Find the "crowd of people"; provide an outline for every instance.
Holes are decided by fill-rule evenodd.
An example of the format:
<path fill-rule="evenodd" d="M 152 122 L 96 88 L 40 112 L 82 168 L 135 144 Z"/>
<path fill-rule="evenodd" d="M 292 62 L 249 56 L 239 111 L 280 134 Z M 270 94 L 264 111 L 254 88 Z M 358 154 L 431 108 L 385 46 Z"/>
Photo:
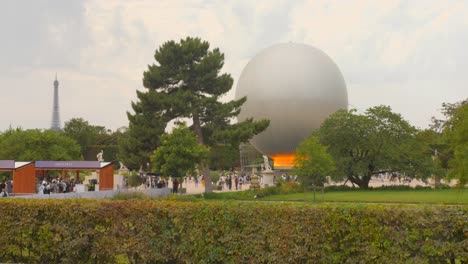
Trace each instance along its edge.
<path fill-rule="evenodd" d="M 188 186 L 193 184 L 197 189 L 200 185 L 204 187 L 205 185 L 205 178 L 203 175 L 182 177 L 181 179 L 169 177 L 168 179 L 152 175 L 142 175 L 142 182 L 145 188 L 172 188 L 172 192 L 176 193 L 184 186 Z M 243 176 L 236 173 L 223 173 L 216 182 L 211 182 L 215 186 L 219 186 L 220 190 L 242 190 L 242 186 L 250 182 L 250 175 Z M 262 179 L 260 176 L 260 180 Z"/>
<path fill-rule="evenodd" d="M 46 177 L 44 178 L 39 180 L 38 189 L 37 187 L 37 192 L 41 194 L 62 193 L 72 192 L 75 191 L 75 185 L 81 183 L 80 180 L 76 180 L 72 178 L 71 180 L 65 180 L 60 178 L 52 179 Z"/>
<path fill-rule="evenodd" d="M 245 176 L 239 175 L 235 173 L 230 173 L 226 175 L 221 175 L 219 179 L 216 184 L 216 185 L 221 187 L 221 190 L 225 189 L 232 190 L 234 186 L 235 190 L 242 190 L 242 186 L 247 183 L 250 182 L 250 176 L 248 175 Z"/>

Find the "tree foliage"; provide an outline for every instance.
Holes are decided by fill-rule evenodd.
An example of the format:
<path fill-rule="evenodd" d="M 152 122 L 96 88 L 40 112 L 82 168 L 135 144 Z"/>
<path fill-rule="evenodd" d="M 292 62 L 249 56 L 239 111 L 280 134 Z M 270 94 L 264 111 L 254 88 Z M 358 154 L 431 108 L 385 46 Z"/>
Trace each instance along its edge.
<path fill-rule="evenodd" d="M 113 132 L 107 129 L 103 126 L 98 126 L 92 125 L 87 121 L 82 118 L 73 118 L 66 122 L 63 131 L 65 135 L 77 141 L 81 148 L 82 155 L 85 160 L 96 160 L 96 155 L 100 150 L 104 150 L 104 159 L 108 161 L 116 160 L 118 139 L 121 134 L 119 131 Z"/>
<path fill-rule="evenodd" d="M 161 146 L 156 149 L 151 157 L 151 163 L 155 171 L 160 173 L 166 176 L 181 177 L 194 172 L 197 164 L 208 157 L 209 148 L 203 145 L 197 143 L 195 134 L 184 125 L 174 129 L 171 134 L 166 134 L 161 137 Z"/>
<path fill-rule="evenodd" d="M 444 117 L 440 119 L 433 117 L 431 127 L 432 128 L 425 133 L 431 135 L 430 138 L 434 161 L 437 166 L 436 180 L 440 180 L 443 176 L 448 176 L 448 180 L 454 179 L 458 179 L 462 185 L 467 183 L 466 169 L 467 163 L 467 156 L 468 152 L 467 147 L 468 138 L 467 131 L 467 117 L 466 110 L 468 106 L 468 99 L 467 99 L 454 103 L 442 103 L 441 113 Z"/>
<path fill-rule="evenodd" d="M 326 119 L 318 131 L 318 136 L 322 144 L 327 145 L 336 163 L 337 169 L 334 173 L 335 179 L 341 180 L 343 176 L 350 181 L 362 188 L 367 188 L 371 177 L 376 174 L 386 172 L 397 172 L 413 178 L 424 178 L 430 176 L 431 172 L 426 165 L 430 163 L 430 156 L 423 155 L 430 150 L 429 146 L 416 138 L 417 130 L 413 127 L 398 114 L 392 112 L 389 106 L 377 106 L 368 109 L 364 114 L 357 114 L 355 110 L 339 110 Z"/>
<path fill-rule="evenodd" d="M 294 163 L 294 173 L 298 175 L 299 179 L 304 186 L 323 186 L 327 182 L 326 176 L 335 169 L 333 158 L 327 151 L 327 147 L 320 144 L 317 136 L 312 135 L 302 142 L 300 144 L 296 149 L 296 153 Z"/>
<path fill-rule="evenodd" d="M 444 117 L 444 119 L 440 119 L 432 116 L 432 120 L 431 129 L 437 132 L 443 133 L 446 129 L 450 129 L 456 119 L 453 118 L 457 109 L 468 106 L 468 99 L 467 99 L 462 100 L 462 101 L 454 103 L 442 103 L 442 105 L 441 112 Z"/>
<path fill-rule="evenodd" d="M 76 141 L 56 131 L 48 130 L 43 131 L 38 129 L 25 130 L 19 128 L 15 129 L 10 129 L 0 134 L 0 159 L 10 159 L 22 161 L 47 160 L 78 160 L 82 159 L 80 148 Z"/>
<path fill-rule="evenodd" d="M 224 56 L 217 47 L 211 51 L 209 43 L 198 38 L 187 37 L 179 42 L 171 41 L 166 42 L 156 50 L 154 57 L 157 63 L 148 66 L 148 70 L 144 72 L 143 84 L 147 91 L 137 93 L 139 101 L 132 104 L 135 114 L 128 114 L 130 124 L 129 131 L 124 150 L 133 160 L 149 158 L 149 149 L 153 150 L 158 147 L 160 143 L 159 138 L 170 121 L 188 119 L 192 122 L 191 128 L 197 136 L 197 142 L 202 145 L 213 146 L 219 143 L 237 146 L 241 142 L 247 141 L 254 135 L 264 130 L 270 123 L 266 120 L 258 121 L 248 120 L 234 124 L 232 119 L 239 114 L 242 104 L 246 101 L 246 97 L 228 102 L 221 102 L 220 98 L 226 94 L 232 87 L 233 81 L 229 74 L 221 72 L 224 62 Z M 207 163 L 201 165 L 207 183 L 205 187 L 207 192 L 213 191 Z"/>
<path fill-rule="evenodd" d="M 450 126 L 446 126 L 444 131 L 444 135 L 447 141 L 448 145 L 450 149 L 453 153 L 453 158 L 449 162 L 450 169 L 449 172 L 449 177 L 458 179 L 462 186 L 468 183 L 468 104 L 464 104 L 456 108 L 450 121 Z"/>
<path fill-rule="evenodd" d="M 218 144 L 214 146 L 210 146 L 209 160 L 209 164 L 210 170 L 231 170 L 235 167 L 240 166 L 240 161 L 239 148 L 230 144 Z"/>
<path fill-rule="evenodd" d="M 168 122 L 172 119 L 171 115 L 167 114 L 161 101 L 159 96 L 153 92 L 146 92 L 137 91 L 138 102 L 132 102 L 133 115 L 127 111 L 127 116 L 129 120 L 129 127 L 118 140 L 119 150 L 118 158 L 123 161 L 129 169 L 133 169 L 137 170 L 140 166 L 144 165 L 150 162 L 150 157 L 155 149 L 160 145 L 160 136 L 164 133 Z"/>

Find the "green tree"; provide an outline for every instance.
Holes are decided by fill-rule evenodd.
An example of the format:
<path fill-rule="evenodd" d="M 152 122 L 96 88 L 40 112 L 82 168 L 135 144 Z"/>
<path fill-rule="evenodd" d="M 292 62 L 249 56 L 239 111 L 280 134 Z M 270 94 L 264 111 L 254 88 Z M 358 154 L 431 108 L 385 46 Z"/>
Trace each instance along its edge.
<path fill-rule="evenodd" d="M 242 104 L 246 101 L 246 97 L 224 103 L 218 100 L 232 88 L 233 80 L 228 73 L 220 74 L 224 61 L 224 55 L 216 48 L 210 51 L 209 43 L 198 38 L 187 37 L 179 42 L 169 41 L 163 44 L 155 53 L 156 64 L 149 65 L 148 70 L 144 72 L 143 82 L 146 92 L 137 92 L 139 101 L 132 104 L 135 114 L 129 114 L 130 132 L 126 146 L 133 144 L 132 148 L 127 148 L 128 152 L 136 153 L 140 149 L 139 155 L 146 155 L 146 147 L 157 148 L 159 144 L 159 137 L 163 132 L 169 121 L 188 119 L 193 123 L 190 128 L 195 132 L 198 144 L 212 146 L 221 143 L 236 146 L 264 130 L 270 123 L 266 120 L 258 121 L 248 120 L 234 124 L 232 119 L 239 114 Z M 206 180 L 205 191 L 212 192 L 211 180 L 207 163 L 203 162 L 201 167 Z M 137 132 L 132 129 L 139 127 Z M 138 138 L 138 133 L 143 134 Z"/>
<path fill-rule="evenodd" d="M 182 125 L 174 129 L 171 134 L 166 134 L 161 137 L 162 142 L 160 147 L 156 149 L 151 157 L 151 163 L 155 171 L 167 176 L 182 177 L 195 171 L 196 165 L 202 161 L 207 159 L 209 151 L 208 147 L 198 144 L 194 133 L 188 129 L 185 125 Z"/>
<path fill-rule="evenodd" d="M 322 144 L 329 146 L 330 152 L 334 158 L 337 169 L 333 175 L 335 179 L 340 180 L 344 177 L 361 188 L 367 188 L 372 175 L 385 172 L 395 172 L 404 173 L 407 177 L 425 178 L 430 176 L 430 172 L 423 166 L 430 160 L 430 156 L 421 155 L 430 148 L 416 139 L 417 130 L 413 127 L 398 114 L 392 112 L 389 106 L 378 106 L 370 108 L 362 115 L 356 113 L 356 110 L 339 110 L 326 119 L 318 131 L 318 136 Z"/>
<path fill-rule="evenodd" d="M 115 160 L 117 155 L 117 149 L 118 139 L 121 134 L 119 131 L 113 132 L 107 129 L 103 126 L 98 126 L 92 125 L 87 121 L 82 118 L 73 118 L 66 122 L 63 131 L 65 135 L 76 140 L 81 147 L 82 155 L 85 160 L 96 160 L 96 155 L 100 150 L 104 150 L 104 159 L 108 161 Z"/>
<path fill-rule="evenodd" d="M 463 156 L 463 140 L 468 141 L 467 140 L 465 135 L 465 139 L 463 139 L 463 118 L 458 115 L 463 115 L 463 110 L 459 110 L 468 106 L 468 99 L 454 103 L 442 103 L 441 113 L 444 117 L 440 119 L 433 117 L 430 129 L 425 132 L 427 141 L 430 141 L 434 162 L 437 165 L 434 174 L 436 183 L 440 182 L 441 177 L 448 176 L 448 180 L 460 177 L 457 175 L 464 175 L 455 172 L 452 168 L 454 166 L 463 171 L 463 161 L 458 158 L 464 158 L 467 156 Z M 458 145 L 458 157 L 455 158 L 455 151 Z M 460 141 L 456 139 L 456 138 L 462 139 Z"/>
<path fill-rule="evenodd" d="M 432 120 L 431 129 L 435 131 L 440 133 L 444 132 L 447 128 L 450 129 L 455 119 L 453 118 L 455 114 L 456 110 L 462 107 L 468 106 L 468 99 L 464 99 L 464 100 L 459 102 L 453 103 L 442 103 L 442 105 L 441 112 L 444 117 L 444 119 L 439 119 L 435 117 L 432 117 Z"/>
<path fill-rule="evenodd" d="M 468 104 L 457 106 L 450 121 L 450 126 L 446 126 L 444 130 L 444 135 L 447 141 L 448 145 L 450 149 L 453 153 L 453 158 L 449 162 L 450 169 L 449 172 L 449 179 L 455 178 L 459 180 L 460 185 L 463 186 L 468 183 Z"/>
<path fill-rule="evenodd" d="M 61 134 L 60 132 L 49 130 L 42 131 L 38 129 L 25 130 L 18 128 L 16 129 L 10 129 L 0 134 L 0 159 L 11 159 L 23 161 L 46 160 L 81 160 L 82 158 L 80 147 L 75 140 Z"/>
<path fill-rule="evenodd" d="M 293 171 L 299 178 L 304 187 L 313 186 L 323 186 L 327 181 L 326 176 L 334 170 L 335 170 L 334 162 L 332 156 L 327 151 L 327 147 L 320 144 L 318 137 L 312 134 L 311 136 L 299 144 L 300 145 L 296 148 L 296 152 Z"/>
<path fill-rule="evenodd" d="M 432 129 L 425 129 L 417 133 L 416 138 L 429 147 L 424 154 L 427 157 L 432 157 L 432 163 L 427 168 L 431 168 L 432 174 L 436 182 L 436 184 L 440 182 L 441 179 L 447 176 L 448 167 L 448 163 L 451 157 L 451 153 L 448 145 L 444 141 L 442 133 L 436 131 Z"/>

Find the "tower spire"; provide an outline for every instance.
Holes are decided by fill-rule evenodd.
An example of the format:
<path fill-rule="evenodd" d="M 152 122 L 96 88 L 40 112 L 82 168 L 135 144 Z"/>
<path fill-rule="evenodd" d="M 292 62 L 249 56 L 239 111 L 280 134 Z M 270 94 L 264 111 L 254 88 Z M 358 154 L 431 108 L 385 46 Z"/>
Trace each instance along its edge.
<path fill-rule="evenodd" d="M 54 88 L 53 108 L 53 113 L 52 120 L 51 129 L 56 131 L 60 131 L 61 129 L 59 109 L 59 90 L 58 92 L 59 83 L 57 78 L 57 74 L 56 72 L 55 81 L 53 82 Z"/>

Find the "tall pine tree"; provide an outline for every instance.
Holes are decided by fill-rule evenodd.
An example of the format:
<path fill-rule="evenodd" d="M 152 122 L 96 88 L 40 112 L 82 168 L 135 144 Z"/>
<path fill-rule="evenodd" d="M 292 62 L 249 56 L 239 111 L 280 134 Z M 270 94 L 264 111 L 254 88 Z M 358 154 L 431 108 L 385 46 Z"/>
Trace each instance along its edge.
<path fill-rule="evenodd" d="M 198 38 L 187 37 L 179 42 L 169 41 L 163 44 L 156 52 L 154 57 L 157 63 L 148 66 L 148 70 L 144 72 L 143 84 L 147 91 L 138 93 L 138 102 L 132 104 L 135 114 L 128 114 L 130 122 L 130 131 L 139 131 L 149 137 L 157 134 L 161 135 L 169 121 L 181 119 L 190 119 L 192 123 L 191 128 L 197 136 L 197 142 L 203 145 L 214 146 L 220 143 L 238 146 L 240 142 L 245 142 L 255 135 L 266 129 L 269 124 L 268 120 L 255 121 L 250 119 L 232 125 L 232 119 L 239 114 L 242 105 L 248 98 L 243 98 L 222 103 L 219 99 L 232 88 L 233 80 L 229 74 L 220 72 L 224 64 L 224 56 L 217 47 L 211 51 L 209 43 Z M 212 192 L 211 179 L 208 164 L 202 163 L 201 165 L 206 184 L 205 191 Z M 138 147 L 145 147 L 145 139 L 133 137 L 130 132 L 130 140 L 141 142 Z M 158 143 L 154 137 L 150 147 L 156 148 Z M 141 132 L 141 131 L 151 130 L 151 132 Z"/>

